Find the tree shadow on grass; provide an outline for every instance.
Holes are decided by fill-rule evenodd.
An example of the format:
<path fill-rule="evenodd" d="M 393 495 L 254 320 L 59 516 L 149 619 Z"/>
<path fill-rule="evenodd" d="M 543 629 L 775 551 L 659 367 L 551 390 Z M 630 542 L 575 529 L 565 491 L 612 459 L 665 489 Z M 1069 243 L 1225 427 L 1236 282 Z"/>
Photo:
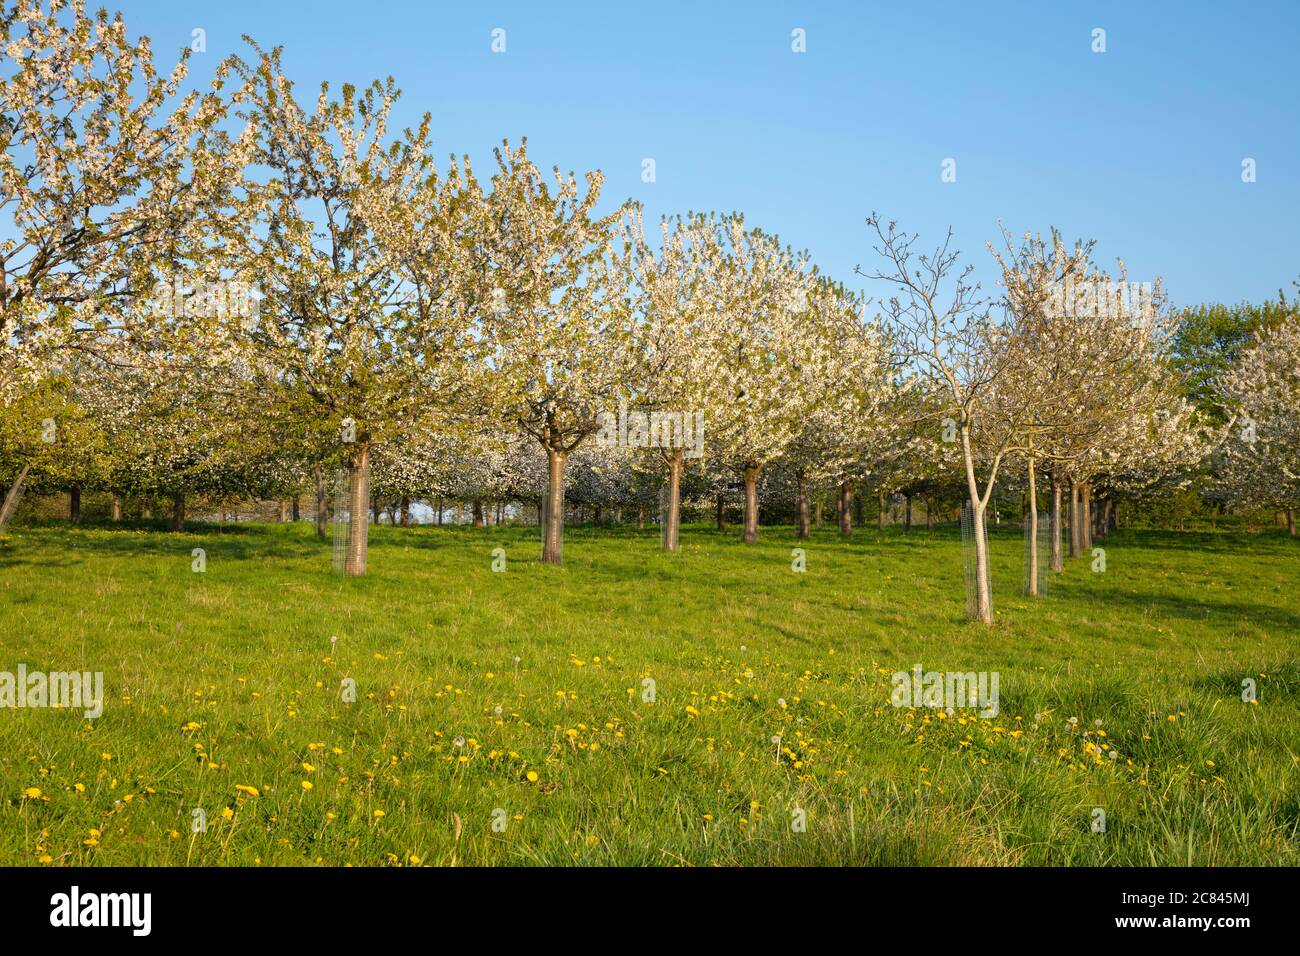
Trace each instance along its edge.
<path fill-rule="evenodd" d="M 1103 607 L 1125 607 L 1133 611 L 1153 611 L 1162 616 L 1185 620 L 1207 621 L 1230 625 L 1241 621 L 1280 632 L 1294 632 L 1300 629 L 1300 615 L 1287 609 L 1268 604 L 1198 600 L 1187 593 L 1131 592 L 1116 590 L 1100 596 L 1098 602 Z"/>
<path fill-rule="evenodd" d="M 1289 538 L 1284 528 L 1254 533 L 1233 531 L 1215 532 L 1127 529 L 1115 532 L 1111 535 L 1094 541 L 1095 546 L 1106 546 L 1108 542 L 1116 544 L 1129 544 L 1145 550 L 1162 551 L 1166 550 L 1193 551 L 1204 554 L 1230 553 L 1236 555 L 1260 556 L 1279 555 L 1300 556 L 1300 539 Z"/>
<path fill-rule="evenodd" d="M 171 532 L 152 523 L 88 523 L 75 528 L 47 523 L 22 526 L 0 544 L 0 566 L 68 567 L 87 559 L 112 557 L 189 555 L 194 548 L 203 548 L 209 558 L 216 556 L 241 560 L 255 558 L 286 559 L 315 557 L 330 547 L 329 540 L 306 535 L 274 534 L 256 526 L 221 525 L 198 522 L 187 523 L 184 532 Z"/>
<path fill-rule="evenodd" d="M 1249 678 L 1255 682 L 1259 700 L 1275 701 L 1281 699 L 1295 701 L 1300 699 L 1300 657 L 1288 660 L 1258 663 L 1249 669 L 1237 668 L 1206 675 L 1196 680 L 1194 687 L 1219 695 L 1238 697 L 1243 691 L 1243 679 Z"/>

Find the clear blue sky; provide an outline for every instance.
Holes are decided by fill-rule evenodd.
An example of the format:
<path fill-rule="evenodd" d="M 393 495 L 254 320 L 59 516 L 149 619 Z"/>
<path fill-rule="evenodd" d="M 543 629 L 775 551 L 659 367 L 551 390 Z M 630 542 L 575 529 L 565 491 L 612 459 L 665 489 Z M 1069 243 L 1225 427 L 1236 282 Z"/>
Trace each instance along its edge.
<path fill-rule="evenodd" d="M 1300 2 L 898 2 L 724 3 L 707 0 L 632 3 L 229 0 L 118 0 L 131 34 L 148 33 L 162 59 L 189 43 L 193 27 L 206 29 L 208 52 L 194 59 L 202 76 L 248 32 L 264 46 L 285 45 L 285 65 L 310 102 L 320 81 L 363 83 L 392 74 L 405 92 L 398 113 L 403 126 L 430 110 L 439 154 L 468 152 L 486 174 L 495 142 L 526 135 L 538 165 L 606 172 L 609 203 L 630 196 L 645 202 L 649 217 L 691 209 L 735 210 L 798 248 L 807 248 L 824 270 L 862 288 L 852 267 L 873 261 L 863 219 L 873 207 L 929 240 L 950 225 L 986 281 L 993 275 L 984 242 L 996 239 L 999 218 L 1016 231 L 1059 226 L 1067 238 L 1096 237 L 1102 261 L 1124 256 L 1134 282 L 1162 275 L 1174 303 L 1265 298 L 1300 275 Z M 957 183 L 942 183 L 939 166 L 948 156 L 957 160 Z M 791 52 L 791 30 L 806 30 L 807 53 Z M 491 53 L 491 31 L 506 30 L 506 54 Z M 1244 157 L 1257 160 L 1257 182 L 1240 180 Z M 657 163 L 657 182 L 641 182 L 642 159 Z M 1091 51 L 1096 27 L 1106 30 L 1106 53 Z"/>

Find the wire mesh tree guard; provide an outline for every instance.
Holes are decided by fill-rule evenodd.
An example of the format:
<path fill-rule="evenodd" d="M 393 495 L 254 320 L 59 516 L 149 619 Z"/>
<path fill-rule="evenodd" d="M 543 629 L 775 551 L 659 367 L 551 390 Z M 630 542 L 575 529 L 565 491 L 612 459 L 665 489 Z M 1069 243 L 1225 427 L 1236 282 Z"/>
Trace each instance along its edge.
<path fill-rule="evenodd" d="M 967 502 L 963 504 L 960 520 L 962 537 L 963 566 L 966 596 L 966 608 L 968 617 L 976 619 L 979 615 L 978 566 L 975 528 L 975 515 L 973 506 Z M 983 547 L 986 557 L 984 570 L 985 586 L 991 610 L 992 604 L 992 595 L 987 556 L 988 554 L 987 521 L 983 528 Z"/>
<path fill-rule="evenodd" d="M 361 477 L 359 472 L 354 475 L 348 468 L 341 468 L 335 474 L 333 486 L 331 521 L 332 525 L 332 565 L 334 573 L 343 574 L 347 569 L 347 562 L 352 531 L 352 513 L 353 481 Z M 363 502 L 358 512 L 359 521 L 368 523 L 370 516 L 368 502 Z"/>

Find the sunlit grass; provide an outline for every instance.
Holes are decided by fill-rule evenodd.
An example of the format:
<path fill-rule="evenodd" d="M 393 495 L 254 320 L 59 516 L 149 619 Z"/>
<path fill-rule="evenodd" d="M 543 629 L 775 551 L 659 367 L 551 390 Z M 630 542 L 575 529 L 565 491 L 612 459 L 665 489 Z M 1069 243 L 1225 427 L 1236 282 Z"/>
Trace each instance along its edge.
<path fill-rule="evenodd" d="M 69 710 L 0 710 L 0 863 L 11 864 L 735 864 L 1296 864 L 1300 807 L 1300 545 L 1277 534 L 1120 533 L 1105 540 L 1106 573 L 1079 558 L 1036 600 L 1020 596 L 1020 531 L 997 529 L 992 546 L 997 623 L 990 629 L 964 621 L 960 544 L 954 530 L 859 530 L 848 543 L 828 528 L 801 544 L 787 528 L 766 528 L 756 548 L 703 528 L 685 528 L 681 554 L 661 554 L 656 531 L 570 529 L 562 569 L 539 564 L 536 528 L 375 528 L 369 578 L 333 577 L 327 547 L 306 525 L 201 527 L 180 536 L 145 527 L 19 528 L 0 541 L 0 670 L 102 670 L 108 702 L 94 723 Z M 891 707 L 889 674 L 920 664 L 927 670 L 999 671 L 1002 713 L 992 720 Z M 791 572 L 793 546 L 807 548 L 807 573 Z M 1259 704 L 1241 701 L 1241 680 L 1257 681 Z M 507 573 L 491 571 L 493 548 L 506 548 Z M 192 548 L 206 549 L 207 572 L 192 573 Z M 356 703 L 340 699 L 344 679 L 356 681 Z M 1105 811 L 1106 833 L 1092 832 L 1095 807 Z M 193 833 L 194 810 L 205 811 L 206 832 Z"/>

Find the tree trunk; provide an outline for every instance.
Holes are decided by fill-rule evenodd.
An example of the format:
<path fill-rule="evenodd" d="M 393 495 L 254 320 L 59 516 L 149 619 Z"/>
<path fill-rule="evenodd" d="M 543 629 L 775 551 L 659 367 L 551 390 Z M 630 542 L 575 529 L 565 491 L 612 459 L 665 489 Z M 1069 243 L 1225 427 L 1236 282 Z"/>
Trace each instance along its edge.
<path fill-rule="evenodd" d="M 291 520 L 296 523 L 301 520 L 301 495 L 294 495 L 291 501 Z"/>
<path fill-rule="evenodd" d="M 645 525 L 645 506 L 638 506 L 637 515 L 637 526 L 638 530 L 644 529 Z"/>
<path fill-rule="evenodd" d="M 933 519 L 934 511 L 934 505 L 929 497 L 922 498 L 926 508 L 926 524 L 927 530 L 932 530 L 934 525 Z"/>
<path fill-rule="evenodd" d="M 435 524 L 440 527 L 443 523 L 443 507 L 444 503 L 442 499 L 438 497 L 436 504 Z"/>
<path fill-rule="evenodd" d="M 1051 479 L 1052 493 L 1051 531 L 1051 569 L 1054 573 L 1063 571 L 1062 541 L 1062 505 L 1063 491 L 1061 483 L 1054 474 Z"/>
<path fill-rule="evenodd" d="M 1084 551 L 1091 551 L 1093 544 L 1092 505 L 1092 489 L 1090 483 L 1083 483 L 1080 490 L 1081 506 L 1081 517 L 1082 547 Z"/>
<path fill-rule="evenodd" d="M 1078 558 L 1083 553 L 1082 534 L 1080 526 L 1081 506 L 1081 490 L 1078 483 L 1071 478 L 1070 485 L 1070 492 L 1071 496 L 1069 522 L 1069 554 L 1071 558 Z"/>
<path fill-rule="evenodd" d="M 841 480 L 839 494 L 839 518 L 840 532 L 845 535 L 852 535 L 852 486 L 848 480 Z"/>
<path fill-rule="evenodd" d="M 758 510 L 757 481 L 762 467 L 750 465 L 744 468 L 743 474 L 745 497 L 743 533 L 743 539 L 746 544 L 757 544 L 759 534 L 758 527 Z"/>
<path fill-rule="evenodd" d="M 122 519 L 123 501 L 121 495 L 114 493 L 111 498 L 111 520 L 114 522 L 120 522 Z"/>
<path fill-rule="evenodd" d="M 725 517 L 725 503 L 723 493 L 718 493 L 716 500 L 716 522 L 717 530 L 721 532 L 726 530 Z"/>
<path fill-rule="evenodd" d="M 1039 596 L 1040 592 L 1038 576 L 1038 520 L 1036 475 L 1034 458 L 1030 456 L 1027 461 L 1028 471 L 1028 592 L 1029 596 Z"/>
<path fill-rule="evenodd" d="M 21 495 L 25 481 L 31 469 L 31 464 L 24 464 L 15 480 L 8 490 L 0 507 L 0 531 L 5 527 L 16 509 L 17 502 Z"/>
<path fill-rule="evenodd" d="M 368 505 L 370 501 L 370 450 L 367 444 L 352 448 L 348 466 L 350 484 L 349 493 L 349 521 L 347 545 L 343 574 L 351 576 L 363 576 L 367 573 L 368 555 Z"/>
<path fill-rule="evenodd" d="M 184 493 L 177 493 L 173 496 L 172 505 L 172 512 L 170 526 L 171 532 L 182 532 L 184 528 L 186 513 L 186 497 Z"/>
<path fill-rule="evenodd" d="M 798 506 L 798 517 L 797 538 L 806 539 L 810 537 L 810 512 L 806 478 L 802 472 L 796 475 Z"/>
<path fill-rule="evenodd" d="M 480 500 L 476 500 L 472 503 L 473 527 L 480 528 L 484 528 L 484 516 L 482 503 Z"/>
<path fill-rule="evenodd" d="M 593 524 L 595 527 L 599 527 L 603 526 L 603 505 L 599 504 L 595 504 L 593 507 Z"/>
<path fill-rule="evenodd" d="M 878 491 L 878 530 L 883 531 L 886 523 L 886 497 L 884 491 Z"/>
<path fill-rule="evenodd" d="M 980 495 L 974 469 L 974 457 L 971 448 L 968 426 L 964 424 L 961 433 L 963 455 L 969 500 L 972 511 L 972 520 L 975 543 L 976 570 L 976 609 L 978 618 L 986 625 L 993 624 L 987 543 L 985 532 L 985 507 Z M 989 477 L 990 486 L 994 476 Z"/>
<path fill-rule="evenodd" d="M 904 496 L 905 500 L 904 527 L 904 532 L 910 532 L 913 520 L 913 496 L 909 493 Z"/>
<path fill-rule="evenodd" d="M 411 526 L 411 502 L 409 497 L 403 497 L 400 502 L 400 526 L 405 528 Z"/>
<path fill-rule="evenodd" d="M 976 505 L 974 509 L 973 529 L 975 538 L 977 615 L 984 624 L 989 625 L 993 624 L 989 575 L 989 568 L 985 527 L 985 508 L 981 505 Z"/>
<path fill-rule="evenodd" d="M 281 523 L 286 523 L 289 519 L 289 501 L 282 499 L 278 501 L 278 521 Z"/>
<path fill-rule="evenodd" d="M 863 525 L 864 521 L 863 503 L 861 495 L 855 495 L 853 501 L 853 510 L 855 523 L 859 526 Z"/>
<path fill-rule="evenodd" d="M 1289 536 L 1293 537 L 1297 537 L 1297 527 L 1295 509 L 1291 508 L 1286 511 L 1287 526 Z"/>
<path fill-rule="evenodd" d="M 81 490 L 79 486 L 74 486 L 70 489 L 69 496 L 69 519 L 72 524 L 79 524 L 81 520 Z"/>
<path fill-rule="evenodd" d="M 326 506 L 326 493 L 321 464 L 317 463 L 314 471 L 315 487 L 315 530 L 318 538 L 324 538 L 326 534 L 327 515 Z"/>
<path fill-rule="evenodd" d="M 560 565 L 562 560 L 564 513 L 564 489 L 565 453 L 548 449 L 548 480 L 544 537 L 541 561 L 545 563 Z"/>
<path fill-rule="evenodd" d="M 663 550 L 674 552 L 679 549 L 680 511 L 680 498 L 681 480 L 684 467 L 684 449 L 676 448 L 668 462 L 668 482 L 666 492 L 667 497 L 664 518 L 665 526 L 662 530 L 661 545 Z"/>
<path fill-rule="evenodd" d="M 822 495 L 819 492 L 815 505 L 815 527 L 820 530 L 823 525 L 823 511 L 824 503 Z"/>

